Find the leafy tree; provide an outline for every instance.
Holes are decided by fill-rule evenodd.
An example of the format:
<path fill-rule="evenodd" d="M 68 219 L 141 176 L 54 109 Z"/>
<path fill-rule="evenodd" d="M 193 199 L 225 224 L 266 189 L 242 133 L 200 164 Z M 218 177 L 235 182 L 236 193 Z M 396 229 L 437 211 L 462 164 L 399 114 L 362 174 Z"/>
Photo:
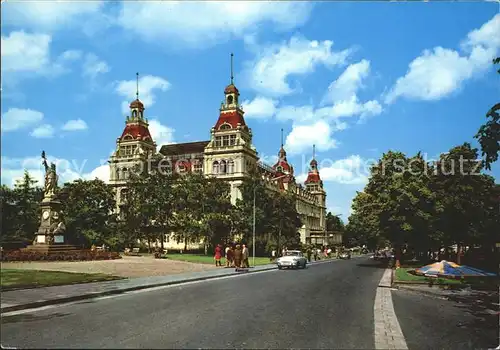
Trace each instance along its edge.
<path fill-rule="evenodd" d="M 36 186 L 37 182 L 26 170 L 22 179 L 16 180 L 13 190 L 4 185 L 1 186 L 2 206 L 2 233 L 1 238 L 2 242 L 13 241 L 31 242 L 40 224 L 40 218 L 39 205 L 43 196 L 42 189 Z"/>
<path fill-rule="evenodd" d="M 478 140 L 480 144 L 482 152 L 482 156 L 485 157 L 485 167 L 487 170 L 491 170 L 491 164 L 498 160 L 498 154 L 500 151 L 500 103 L 497 103 L 487 112 L 486 117 L 488 120 L 485 124 L 481 126 L 479 130 L 475 136 Z M 493 64 L 500 64 L 500 57 L 493 60 Z M 500 68 L 497 72 L 500 73 Z"/>
<path fill-rule="evenodd" d="M 113 212 L 116 206 L 114 194 L 112 188 L 102 181 L 97 179 L 88 181 L 79 179 L 75 181 L 66 183 L 60 190 L 60 194 L 63 205 L 63 213 L 68 233 L 72 234 L 75 242 L 87 247 L 93 244 L 100 245 L 104 243 L 111 246 L 113 233 L 113 227 L 115 219 Z"/>
<path fill-rule="evenodd" d="M 345 228 L 344 224 L 338 215 L 334 215 L 330 212 L 328 212 L 326 216 L 326 230 L 329 232 L 344 232 Z"/>
<path fill-rule="evenodd" d="M 435 174 L 432 178 L 431 189 L 439 199 L 439 214 L 436 227 L 442 236 L 442 242 L 447 246 L 457 243 L 458 249 L 457 263 L 460 263 L 460 254 L 463 246 L 483 242 L 491 219 L 490 212 L 493 205 L 492 196 L 495 186 L 493 178 L 480 172 L 483 168 L 482 162 L 478 161 L 478 150 L 473 148 L 467 142 L 462 145 L 452 148 L 448 153 L 442 154 L 436 168 Z"/>

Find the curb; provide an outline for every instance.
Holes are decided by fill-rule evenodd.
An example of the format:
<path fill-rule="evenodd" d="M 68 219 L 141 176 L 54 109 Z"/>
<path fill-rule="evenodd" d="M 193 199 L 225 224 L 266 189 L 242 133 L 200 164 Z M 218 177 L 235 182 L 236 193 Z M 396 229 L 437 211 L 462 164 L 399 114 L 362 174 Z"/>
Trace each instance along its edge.
<path fill-rule="evenodd" d="M 15 305 L 1 308 L 0 310 L 0 314 L 16 311 L 35 308 L 52 305 L 62 304 L 77 301 L 85 300 L 105 296 L 123 294 L 127 292 L 153 288 L 179 284 L 190 282 L 194 282 L 219 278 L 224 277 L 246 274 L 267 271 L 278 269 L 275 266 L 264 269 L 258 270 L 251 270 L 244 272 L 234 272 L 223 275 L 199 277 L 161 283 L 139 286 L 116 290 L 112 290 L 67 297 L 55 299 L 40 301 L 24 304 Z"/>
<path fill-rule="evenodd" d="M 413 292 L 430 296 L 437 298 L 448 300 L 449 298 L 448 296 L 437 293 L 431 291 L 423 290 L 418 290 L 411 288 L 407 288 L 406 285 L 400 285 L 397 283 L 395 283 L 393 287 L 399 290 L 403 290 Z"/>

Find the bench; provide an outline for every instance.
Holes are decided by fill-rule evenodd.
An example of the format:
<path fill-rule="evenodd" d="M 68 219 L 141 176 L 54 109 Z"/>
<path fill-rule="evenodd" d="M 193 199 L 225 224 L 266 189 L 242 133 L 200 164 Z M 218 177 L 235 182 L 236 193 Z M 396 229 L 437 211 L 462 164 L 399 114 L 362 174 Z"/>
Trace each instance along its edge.
<path fill-rule="evenodd" d="M 132 248 L 132 252 L 129 248 L 126 248 L 124 254 L 130 256 L 140 256 L 139 252 L 139 248 Z"/>

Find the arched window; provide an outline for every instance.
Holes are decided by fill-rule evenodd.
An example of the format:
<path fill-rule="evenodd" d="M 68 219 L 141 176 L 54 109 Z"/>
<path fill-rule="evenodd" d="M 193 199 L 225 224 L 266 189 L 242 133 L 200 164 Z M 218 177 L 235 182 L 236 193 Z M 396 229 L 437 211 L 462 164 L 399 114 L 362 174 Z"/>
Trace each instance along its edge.
<path fill-rule="evenodd" d="M 227 165 L 225 160 L 222 160 L 220 163 L 220 168 L 219 170 L 221 174 L 225 174 L 227 171 Z"/>
<path fill-rule="evenodd" d="M 227 173 L 231 174 L 234 173 L 234 161 L 232 160 L 228 160 L 227 165 Z"/>
<path fill-rule="evenodd" d="M 283 168 L 280 166 L 279 165 L 276 169 L 277 172 L 283 172 Z"/>
<path fill-rule="evenodd" d="M 123 168 L 123 179 L 128 179 L 129 177 L 129 173 L 127 168 Z"/>
<path fill-rule="evenodd" d="M 213 169 L 212 173 L 214 174 L 218 174 L 219 172 L 219 164 L 216 160 L 213 164 Z"/>
<path fill-rule="evenodd" d="M 128 134 L 124 136 L 123 140 L 131 140 L 134 138 L 129 134 Z"/>
<path fill-rule="evenodd" d="M 138 111 L 134 110 L 132 112 L 132 117 L 135 118 L 137 117 L 137 112 Z"/>
<path fill-rule="evenodd" d="M 222 130 L 227 130 L 232 128 L 232 126 L 228 123 L 223 123 L 220 127 L 219 129 Z"/>
<path fill-rule="evenodd" d="M 121 175 L 120 169 L 116 169 L 116 179 L 119 180 L 120 179 L 120 175 Z"/>
<path fill-rule="evenodd" d="M 230 94 L 227 98 L 227 104 L 232 104 L 233 102 L 233 96 L 231 95 Z"/>

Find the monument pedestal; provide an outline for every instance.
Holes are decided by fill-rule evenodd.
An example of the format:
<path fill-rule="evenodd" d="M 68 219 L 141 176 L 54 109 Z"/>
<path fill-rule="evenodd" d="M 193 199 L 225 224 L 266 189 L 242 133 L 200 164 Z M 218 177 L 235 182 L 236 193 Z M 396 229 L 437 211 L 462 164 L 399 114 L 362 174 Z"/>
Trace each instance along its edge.
<path fill-rule="evenodd" d="M 53 196 L 48 195 L 44 198 L 40 205 L 41 213 L 41 223 L 32 245 L 25 248 L 25 250 L 34 251 L 46 254 L 53 254 L 65 251 L 78 250 L 76 246 L 67 243 L 64 235 L 65 231 L 65 227 L 62 218 L 61 209 L 62 203 Z"/>

